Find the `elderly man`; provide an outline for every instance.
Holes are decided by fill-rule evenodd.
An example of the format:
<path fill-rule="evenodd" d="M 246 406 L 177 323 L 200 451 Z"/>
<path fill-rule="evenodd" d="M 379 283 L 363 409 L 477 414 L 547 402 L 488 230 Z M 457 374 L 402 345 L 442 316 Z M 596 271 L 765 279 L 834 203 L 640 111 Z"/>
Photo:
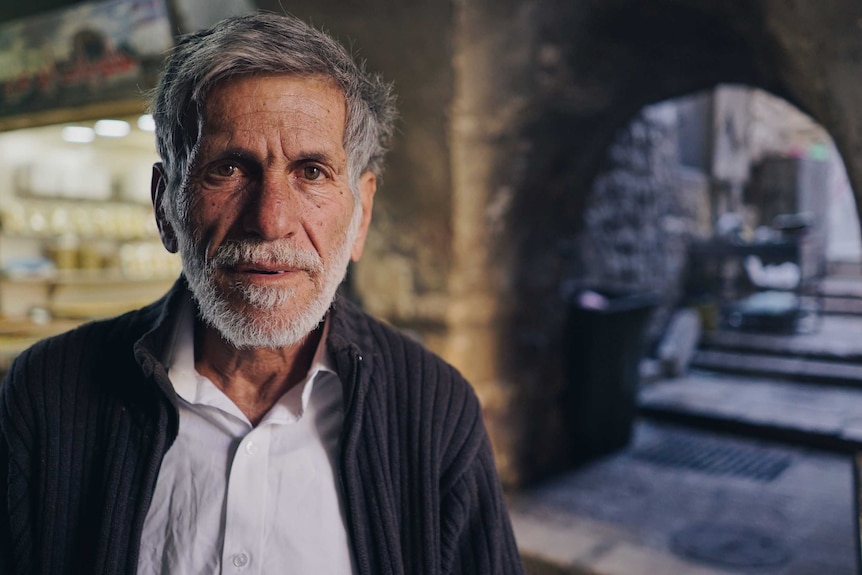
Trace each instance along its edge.
<path fill-rule="evenodd" d="M 16 359 L 0 392 L 0 573 L 20 575 L 82 573 L 117 574 L 498 574 L 522 572 L 476 397 L 454 368 L 334 295 L 349 262 L 361 256 L 394 112 L 389 86 L 364 71 L 330 38 L 289 17 L 259 14 L 231 19 L 181 41 L 169 58 L 153 104 L 161 162 L 153 170 L 152 197 L 165 248 L 181 254 L 184 274 L 161 301 L 118 318 L 94 323 L 36 345 Z"/>

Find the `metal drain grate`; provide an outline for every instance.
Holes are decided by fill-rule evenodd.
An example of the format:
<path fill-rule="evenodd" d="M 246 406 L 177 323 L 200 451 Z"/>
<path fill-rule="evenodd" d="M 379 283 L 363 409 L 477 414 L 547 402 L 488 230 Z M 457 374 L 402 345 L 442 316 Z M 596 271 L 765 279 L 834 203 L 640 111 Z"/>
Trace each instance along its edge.
<path fill-rule="evenodd" d="M 729 475 L 746 478 L 762 482 L 769 482 L 775 479 L 792 464 L 792 456 L 762 449 L 733 446 L 718 442 L 699 438 L 670 436 L 664 438 L 656 443 L 636 449 L 631 453 L 634 458 L 665 466 L 692 470 L 715 475 Z"/>

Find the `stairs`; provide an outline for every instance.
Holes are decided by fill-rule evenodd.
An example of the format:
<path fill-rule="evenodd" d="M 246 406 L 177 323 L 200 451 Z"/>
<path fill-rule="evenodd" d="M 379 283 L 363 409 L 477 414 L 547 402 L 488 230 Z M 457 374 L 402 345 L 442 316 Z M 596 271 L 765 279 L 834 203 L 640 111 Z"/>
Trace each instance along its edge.
<path fill-rule="evenodd" d="M 815 386 L 831 386 L 862 387 L 862 364 L 849 360 L 822 359 L 789 355 L 768 355 L 762 352 L 736 351 L 719 349 L 700 349 L 693 358 L 692 366 L 697 369 L 733 375 L 794 381 Z"/>
<path fill-rule="evenodd" d="M 843 275 L 845 276 L 833 276 L 825 278 L 820 287 L 820 292 L 824 295 L 823 306 L 823 311 L 828 314 L 844 314 L 862 316 L 862 281 L 857 277 Z"/>
<path fill-rule="evenodd" d="M 660 380 L 642 387 L 639 400 L 641 414 L 647 418 L 754 437 L 777 440 L 814 448 L 847 453 L 862 450 L 862 277 L 829 277 L 821 284 L 825 310 L 818 330 L 811 333 L 775 334 L 720 330 L 704 335 L 686 374 L 679 378 Z"/>

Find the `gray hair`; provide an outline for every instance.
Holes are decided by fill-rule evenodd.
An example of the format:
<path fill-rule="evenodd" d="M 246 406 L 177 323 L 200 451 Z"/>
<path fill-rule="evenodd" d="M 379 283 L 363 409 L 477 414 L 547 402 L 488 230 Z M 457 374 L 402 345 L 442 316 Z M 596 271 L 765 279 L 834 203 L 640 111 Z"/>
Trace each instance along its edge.
<path fill-rule="evenodd" d="M 225 19 L 209 29 L 185 36 L 178 43 L 167 60 L 160 82 L 153 95 L 151 109 L 156 125 L 156 145 L 164 165 L 167 184 L 168 211 L 178 208 L 178 191 L 183 188 L 199 137 L 207 94 L 217 83 L 240 76 L 278 74 L 327 77 L 343 91 L 346 103 L 344 145 L 348 160 L 348 174 L 351 188 L 357 195 L 359 176 L 368 170 L 381 177 L 384 156 L 391 139 L 396 114 L 391 86 L 378 75 L 367 73 L 363 62 L 355 62 L 343 46 L 329 36 L 294 17 L 263 12 Z"/>

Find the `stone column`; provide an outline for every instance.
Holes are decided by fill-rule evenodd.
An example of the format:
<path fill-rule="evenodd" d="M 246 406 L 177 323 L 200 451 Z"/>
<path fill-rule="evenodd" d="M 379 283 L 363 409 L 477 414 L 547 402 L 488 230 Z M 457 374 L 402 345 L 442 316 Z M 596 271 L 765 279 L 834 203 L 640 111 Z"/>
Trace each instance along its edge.
<path fill-rule="evenodd" d="M 517 484 L 520 473 L 518 462 L 522 429 L 516 414 L 516 374 L 505 372 L 501 359 L 508 353 L 504 342 L 507 320 L 512 311 L 512 271 L 506 248 L 508 241 L 503 235 L 513 195 L 511 184 L 516 178 L 520 129 L 527 100 L 521 92 L 526 84 L 523 77 L 530 57 L 531 41 L 528 36 L 530 3 L 459 0 L 455 4 L 454 62 L 455 86 L 450 119 L 450 141 L 453 190 L 452 217 L 453 240 L 451 269 L 449 280 L 448 342 L 443 355 L 461 370 L 474 386 L 483 406 L 501 474 L 505 483 Z M 522 412 L 524 418 L 536 415 Z"/>

